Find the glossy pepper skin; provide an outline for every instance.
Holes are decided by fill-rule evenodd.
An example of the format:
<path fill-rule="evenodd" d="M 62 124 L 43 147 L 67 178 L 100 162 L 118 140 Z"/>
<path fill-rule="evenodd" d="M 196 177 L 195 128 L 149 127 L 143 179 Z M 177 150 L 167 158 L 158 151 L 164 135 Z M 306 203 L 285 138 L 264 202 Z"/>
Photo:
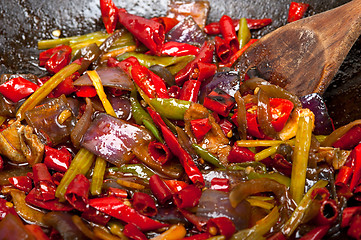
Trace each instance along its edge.
<path fill-rule="evenodd" d="M 232 54 L 231 51 L 229 44 L 222 38 L 221 38 L 218 36 L 216 36 L 215 39 L 215 43 L 216 53 L 218 58 L 221 62 L 225 64 L 229 61 Z"/>
<path fill-rule="evenodd" d="M 248 48 L 259 39 L 251 39 L 249 42 L 235 53 L 232 55 L 228 63 L 224 64 L 220 64 L 220 67 L 231 67 L 236 61 L 245 51 Z"/>
<path fill-rule="evenodd" d="M 207 108 L 225 117 L 227 117 L 235 104 L 236 103 L 234 98 L 219 88 L 216 88 L 205 97 L 203 105 Z"/>
<path fill-rule="evenodd" d="M 17 102 L 22 99 L 34 93 L 39 86 L 21 77 L 15 77 L 17 78 L 13 78 L 6 82 L 0 85 L 0 93 L 6 97 L 7 98 L 14 102 Z"/>
<path fill-rule="evenodd" d="M 161 143 L 157 141 L 151 141 L 148 146 L 148 150 L 150 155 L 153 159 L 154 160 L 162 164 L 162 165 L 169 161 L 173 156 L 169 149 L 166 145 Z"/>
<path fill-rule="evenodd" d="M 247 25 L 249 29 L 259 29 L 264 27 L 272 23 L 272 19 L 268 18 L 264 18 L 266 19 L 246 19 L 247 21 Z M 205 33 L 211 35 L 217 35 L 221 33 L 220 30 L 220 26 L 219 22 L 215 22 L 208 24 L 204 29 Z M 235 29 L 238 30 L 239 28 L 239 19 L 232 19 L 232 23 Z"/>
<path fill-rule="evenodd" d="M 25 199 L 26 203 L 38 207 L 52 211 L 70 211 L 74 209 L 69 203 L 65 202 L 59 202 L 59 200 L 57 199 L 49 200 L 45 201 L 37 199 L 36 194 L 36 190 L 34 187 L 27 195 Z"/>
<path fill-rule="evenodd" d="M 119 11 L 112 0 L 100 0 L 100 6 L 102 18 L 103 22 L 107 32 L 110 34 L 113 33 L 116 27 L 116 25 L 118 21 L 119 16 L 118 15 L 118 11 Z"/>
<path fill-rule="evenodd" d="M 229 16 L 225 15 L 223 15 L 220 20 L 220 30 L 223 37 L 230 47 L 232 53 L 236 53 L 239 49 L 239 43 L 235 29 L 233 25 L 232 20 Z"/>
<path fill-rule="evenodd" d="M 212 128 L 208 118 L 203 118 L 205 119 L 198 119 L 192 120 L 190 121 L 191 129 L 193 134 L 196 138 L 198 142 L 202 141 L 204 137 Z"/>
<path fill-rule="evenodd" d="M 157 214 L 157 210 L 155 202 L 153 198 L 149 195 L 145 193 L 139 192 L 135 192 L 132 199 L 133 201 L 133 207 L 140 213 L 147 216 L 151 217 L 156 215 Z"/>
<path fill-rule="evenodd" d="M 198 98 L 199 91 L 201 86 L 201 81 L 195 80 L 187 80 L 183 85 L 182 89 L 180 90 L 178 98 L 181 100 L 189 101 L 193 102 L 197 102 Z"/>
<path fill-rule="evenodd" d="M 90 183 L 88 179 L 83 175 L 78 173 L 69 185 L 66 191 L 65 195 L 65 199 L 76 209 L 80 211 L 85 211 L 87 207 L 88 201 L 88 196 L 90 187 Z"/>
<path fill-rule="evenodd" d="M 59 150 L 57 149 L 52 148 L 48 146 L 45 146 L 45 152 L 44 163 L 47 167 L 56 171 L 65 172 L 69 168 L 72 157 L 71 153 L 64 147 L 60 148 Z"/>
<path fill-rule="evenodd" d="M 199 53 L 200 49 L 197 47 L 196 46 L 185 43 L 173 42 L 165 42 L 163 46 L 161 51 L 162 55 L 166 55 L 173 56 L 177 57 L 177 56 L 196 55 Z"/>
<path fill-rule="evenodd" d="M 173 27 L 179 23 L 179 21 L 178 20 L 174 18 L 164 17 L 157 17 L 155 18 L 150 19 L 154 21 L 155 21 L 163 25 L 165 33 L 169 32 Z"/>
<path fill-rule="evenodd" d="M 124 9 L 120 9 L 118 12 L 119 17 L 119 21 L 128 31 L 132 33 L 134 37 L 144 44 L 152 53 L 159 56 L 164 43 L 165 35 L 164 29 L 163 25 L 155 21 L 138 16 L 131 14 L 127 13 Z"/>
<path fill-rule="evenodd" d="M 65 45 L 61 45 L 54 48 L 41 52 L 39 56 L 39 62 L 40 60 L 39 66 L 45 66 L 45 67 L 49 73 L 54 74 L 58 72 L 70 63 L 72 50 L 69 46 Z"/>
<path fill-rule="evenodd" d="M 32 187 L 32 183 L 31 179 L 27 176 L 18 176 L 16 177 L 11 177 L 9 178 L 9 182 L 16 188 L 22 191 L 26 192 L 30 192 L 30 191 Z"/>
<path fill-rule="evenodd" d="M 33 166 L 33 179 L 35 187 L 35 198 L 39 200 L 46 201 L 55 199 L 55 185 L 49 172 L 48 169 L 44 163 L 38 163 Z"/>
<path fill-rule="evenodd" d="M 291 2 L 289 9 L 288 17 L 287 21 L 290 22 L 288 23 L 296 21 L 302 18 L 307 10 L 309 6 L 309 4 L 296 2 Z"/>

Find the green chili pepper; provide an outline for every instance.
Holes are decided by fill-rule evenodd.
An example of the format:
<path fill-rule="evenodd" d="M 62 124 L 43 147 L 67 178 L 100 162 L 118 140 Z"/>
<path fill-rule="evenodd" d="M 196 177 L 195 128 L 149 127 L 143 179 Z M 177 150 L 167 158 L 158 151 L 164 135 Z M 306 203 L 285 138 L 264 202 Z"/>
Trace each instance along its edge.
<path fill-rule="evenodd" d="M 132 115 L 137 124 L 142 124 L 154 135 L 157 140 L 163 143 L 164 141 L 161 136 L 158 130 L 149 114 L 144 110 L 137 99 L 137 92 L 135 88 L 131 93 L 130 98 L 131 105 L 132 111 Z"/>
<path fill-rule="evenodd" d="M 195 56 L 191 55 L 187 56 L 184 56 L 183 61 L 181 61 L 167 67 L 166 67 L 170 72 L 172 75 L 176 75 L 181 69 L 185 68 L 188 63 L 195 59 Z"/>
<path fill-rule="evenodd" d="M 235 171 L 240 170 L 244 170 L 248 167 L 251 167 L 257 170 L 262 172 L 266 172 L 267 171 L 266 167 L 263 163 L 259 162 L 244 162 L 242 163 L 237 163 L 227 167 L 228 170 L 232 170 Z"/>
<path fill-rule="evenodd" d="M 124 173 L 129 173 L 133 174 L 133 175 L 143 179 L 146 181 L 149 181 L 149 178 L 154 175 L 154 172 L 142 164 L 125 164 L 120 167 L 118 167 L 108 168 L 108 171 L 116 171 Z"/>
<path fill-rule="evenodd" d="M 156 111 L 163 117 L 170 119 L 178 120 L 182 120 L 184 119 L 184 115 L 187 109 L 189 109 L 191 102 L 172 98 L 166 99 L 158 98 L 154 98 L 150 100 L 150 105 L 153 106 Z"/>
<path fill-rule="evenodd" d="M 240 49 L 248 43 L 251 38 L 251 33 L 249 28 L 248 27 L 246 18 L 241 18 L 239 21 L 239 28 L 238 35 L 239 47 Z"/>
<path fill-rule="evenodd" d="M 5 121 L 7 118 L 3 116 L 0 116 L 0 125 L 2 125 Z"/>
<path fill-rule="evenodd" d="M 291 182 L 290 178 L 287 177 L 279 173 L 258 173 L 254 171 L 251 171 L 247 176 L 249 180 L 253 179 L 264 178 L 268 178 L 276 181 L 288 187 L 290 186 L 290 182 Z"/>
<path fill-rule="evenodd" d="M 216 235 L 218 236 L 214 236 L 207 239 L 208 240 L 224 240 L 227 238 L 223 235 Z"/>
<path fill-rule="evenodd" d="M 189 57 L 187 56 L 176 57 L 164 56 L 156 56 L 139 53 L 133 52 L 129 52 L 116 57 L 120 61 L 127 59 L 129 57 L 133 56 L 137 58 L 140 64 L 148 68 L 153 65 L 159 65 L 165 67 L 166 67 L 177 64 L 178 63 L 183 62 L 189 59 Z"/>
<path fill-rule="evenodd" d="M 216 157 L 209 152 L 207 150 L 196 144 L 192 144 L 192 146 L 193 148 L 200 157 L 207 162 L 212 164 L 217 167 L 221 168 L 225 168 L 224 167 L 220 162 L 217 157 Z"/>
<path fill-rule="evenodd" d="M 292 157 L 292 162 L 293 162 L 292 166 L 291 181 L 290 192 L 294 200 L 298 203 L 300 202 L 304 194 L 305 183 L 306 179 L 306 173 L 308 162 L 309 153 L 311 141 L 312 131 L 314 122 L 312 117 L 306 116 L 301 116 L 298 123 L 298 127 L 296 135 L 296 139 L 293 156 Z"/>

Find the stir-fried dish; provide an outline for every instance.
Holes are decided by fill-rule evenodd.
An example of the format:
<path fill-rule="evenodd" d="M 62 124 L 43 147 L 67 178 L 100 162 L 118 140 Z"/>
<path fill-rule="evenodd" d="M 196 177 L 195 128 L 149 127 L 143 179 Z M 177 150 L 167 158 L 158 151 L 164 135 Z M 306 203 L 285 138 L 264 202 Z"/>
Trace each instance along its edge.
<path fill-rule="evenodd" d="M 170 1 L 168 16 L 149 19 L 134 15 L 118 7 L 110 0 L 100 0 L 102 17 L 106 30 L 78 36 L 39 41 L 39 66 L 48 72 L 45 76 L 35 76 L 30 73 L 14 74 L 2 74 L 0 80 L 0 181 L 1 187 L 0 210 L 0 239 L 118 239 L 191 240 L 214 239 L 218 240 L 259 239 L 361 239 L 361 119 L 335 130 L 321 96 L 315 93 L 305 96 L 297 96 L 264 80 L 255 69 L 250 69 L 244 77 L 232 68 L 239 56 L 258 39 L 252 39 L 253 32 L 272 23 L 272 19 L 232 19 L 225 14 L 218 22 L 207 24 L 206 19 L 210 4 L 206 1 L 186 2 Z M 307 4 L 292 2 L 288 16 L 289 23 L 302 18 L 307 9 Z"/>

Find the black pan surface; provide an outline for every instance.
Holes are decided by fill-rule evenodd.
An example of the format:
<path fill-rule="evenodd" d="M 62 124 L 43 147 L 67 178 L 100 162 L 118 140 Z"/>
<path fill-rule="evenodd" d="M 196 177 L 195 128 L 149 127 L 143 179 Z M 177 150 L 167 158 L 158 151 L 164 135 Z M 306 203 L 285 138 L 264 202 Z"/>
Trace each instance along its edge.
<path fill-rule="evenodd" d="M 51 39 L 53 30 L 60 29 L 63 37 L 92 32 L 96 30 L 104 29 L 100 17 L 99 0 L 0 0 L 0 74 L 7 73 L 32 73 L 40 76 L 44 74 L 44 70 L 38 67 L 38 59 L 37 41 L 41 39 Z M 329 87 L 324 95 L 328 108 L 336 126 L 340 126 L 361 117 L 361 43 L 360 38 L 355 44 Z M 210 0 L 211 8 L 208 21 L 217 21 L 224 13 L 232 17 L 265 18 L 273 18 L 273 24 L 261 30 L 253 32 L 253 37 L 259 37 L 285 24 L 288 12 L 288 7 L 291 1 L 285 0 Z M 131 13 L 137 14 L 146 17 L 166 15 L 168 0 L 114 0 L 117 6 L 125 8 Z M 339 6 L 349 1 L 347 0 L 304 0 L 311 5 L 306 15 L 312 15 Z"/>

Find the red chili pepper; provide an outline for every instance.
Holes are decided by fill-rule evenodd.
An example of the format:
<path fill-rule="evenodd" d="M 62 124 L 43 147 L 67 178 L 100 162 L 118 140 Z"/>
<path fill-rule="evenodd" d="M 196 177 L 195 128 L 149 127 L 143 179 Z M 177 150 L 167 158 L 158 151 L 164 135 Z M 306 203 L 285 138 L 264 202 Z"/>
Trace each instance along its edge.
<path fill-rule="evenodd" d="M 191 120 L 190 123 L 192 132 L 198 142 L 202 141 L 205 135 L 212 129 L 212 125 L 209 123 L 209 119 L 207 118 L 203 118 L 205 119 L 199 119 Z"/>
<path fill-rule="evenodd" d="M 203 187 L 205 183 L 204 182 L 203 176 L 199 169 L 198 169 L 189 153 L 184 150 L 179 143 L 176 137 L 166 125 L 159 114 L 150 108 L 148 107 L 147 109 L 156 125 L 161 129 L 165 141 L 173 154 L 177 156 L 191 181 L 195 184 Z"/>
<path fill-rule="evenodd" d="M 150 19 L 154 21 L 155 21 L 163 25 L 164 29 L 165 34 L 166 33 L 170 31 L 173 27 L 179 23 L 179 21 L 178 20 L 174 18 L 164 17 L 157 17 L 155 18 Z"/>
<path fill-rule="evenodd" d="M 271 120 L 272 125 L 277 132 L 281 131 L 284 127 L 292 111 L 294 106 L 292 102 L 286 99 L 278 98 L 270 98 L 270 109 L 272 116 L 272 122 Z"/>
<path fill-rule="evenodd" d="M 351 168 L 347 166 L 342 166 L 338 173 L 335 182 L 336 187 L 339 183 L 348 184 L 351 178 L 353 172 L 352 168 Z"/>
<path fill-rule="evenodd" d="M 232 52 L 232 53 L 236 53 L 239 49 L 239 43 L 236 32 L 235 28 L 233 25 L 232 19 L 228 16 L 227 15 L 223 15 L 220 20 L 219 22 L 220 26 L 220 31 L 222 35 L 225 40 L 229 45 Z"/>
<path fill-rule="evenodd" d="M 230 184 L 229 179 L 223 178 L 213 178 L 211 181 L 211 189 L 217 190 L 220 191 L 229 192 L 230 186 Z"/>
<path fill-rule="evenodd" d="M 90 187 L 90 183 L 88 179 L 83 175 L 82 174 L 78 174 L 71 182 L 68 187 L 65 194 L 65 199 L 76 209 L 80 211 L 85 211 L 87 207 L 88 201 L 88 196 Z"/>
<path fill-rule="evenodd" d="M 13 78 L 6 82 L 0 85 L 0 93 L 6 97 L 7 98 L 14 102 L 17 102 L 22 99 L 34 93 L 39 86 L 34 83 L 27 80 L 21 77 L 15 77 L 17 78 Z"/>
<path fill-rule="evenodd" d="M 49 49 L 45 51 L 40 53 L 39 58 L 40 63 L 38 64 L 41 66 L 45 66 L 45 67 L 49 73 L 54 74 L 58 72 L 63 68 L 70 63 L 72 50 L 69 46 L 65 45 L 61 45 L 51 49 Z"/>
<path fill-rule="evenodd" d="M 26 203 L 27 203 L 36 207 L 52 211 L 70 211 L 74 209 L 69 203 L 65 202 L 59 202 L 59 200 L 58 199 L 46 200 L 46 201 L 39 199 L 37 199 L 36 189 L 34 187 L 27 195 L 25 199 Z"/>
<path fill-rule="evenodd" d="M 259 29 L 264 27 L 272 23 L 272 19 L 267 18 L 265 19 L 246 19 L 247 21 L 247 25 L 249 29 Z M 204 31 L 206 34 L 213 35 L 218 35 L 221 33 L 220 30 L 220 26 L 219 22 L 213 22 L 204 27 Z M 238 31 L 239 27 L 239 19 L 234 19 L 233 18 L 232 23 L 236 31 Z"/>
<path fill-rule="evenodd" d="M 119 21 L 128 31 L 132 33 L 132 35 L 146 46 L 153 54 L 160 55 L 163 44 L 164 44 L 165 34 L 163 25 L 155 21 L 138 16 L 130 14 L 125 11 L 119 11 L 118 16 L 119 14 Z"/>
<path fill-rule="evenodd" d="M 155 202 L 153 198 L 147 194 L 145 193 L 139 192 L 135 192 L 133 196 L 133 201 L 132 206 L 133 206 L 135 210 L 144 215 L 147 216 L 151 217 L 156 215 L 157 214 L 157 210 Z"/>
<path fill-rule="evenodd" d="M 361 125 L 357 125 L 353 127 L 335 142 L 332 146 L 336 148 L 345 149 L 351 149 L 355 146 L 361 142 Z"/>
<path fill-rule="evenodd" d="M 109 187 L 108 190 L 108 195 L 110 196 L 114 196 L 120 198 L 127 198 L 128 196 L 128 194 L 126 190 L 117 188 Z"/>
<path fill-rule="evenodd" d="M 149 180 L 149 182 L 150 188 L 152 192 L 157 199 L 160 204 L 163 204 L 170 200 L 172 197 L 172 193 L 165 182 L 156 174 L 152 176 L 151 176 Z"/>
<path fill-rule="evenodd" d="M 44 232 L 40 226 L 38 225 L 30 224 L 32 225 L 25 225 L 25 228 L 30 232 L 32 236 L 34 236 L 36 240 L 50 240 L 50 239 Z"/>
<path fill-rule="evenodd" d="M 255 154 L 247 148 L 243 147 L 240 147 L 235 144 L 232 148 L 227 158 L 228 162 L 233 163 L 238 163 L 245 162 L 254 161 L 254 158 Z"/>
<path fill-rule="evenodd" d="M 100 6 L 102 17 L 103 22 L 107 31 L 109 34 L 113 33 L 116 27 L 117 22 L 119 17 L 118 14 L 119 9 L 116 7 L 112 0 L 100 0 Z"/>
<path fill-rule="evenodd" d="M 120 62 L 114 58 L 109 58 L 107 62 L 107 66 L 110 67 L 118 67 L 122 69 L 127 73 L 128 73 L 131 78 L 131 68 L 136 65 L 140 65 L 138 59 L 132 56 Z"/>
<path fill-rule="evenodd" d="M 0 171 L 2 171 L 4 167 L 4 161 L 2 157 L 0 155 Z M 5 124 L 4 122 L 3 127 Z M 0 129 L 0 131 L 1 131 L 1 130 Z"/>
<path fill-rule="evenodd" d="M 55 185 L 52 180 L 52 178 L 45 164 L 41 163 L 38 163 L 33 166 L 33 179 L 35 187 L 35 197 L 37 200 L 46 201 L 55 199 Z"/>
<path fill-rule="evenodd" d="M 0 220 L 4 219 L 4 218 L 7 214 L 11 214 L 15 216 L 20 220 L 20 219 L 14 208 L 10 205 L 8 205 L 6 200 L 2 198 L 0 198 Z"/>
<path fill-rule="evenodd" d="M 32 189 L 32 183 L 31 179 L 27 176 L 18 176 L 14 177 L 11 177 L 8 179 L 11 184 L 16 188 L 27 193 Z"/>
<path fill-rule="evenodd" d="M 226 237 L 226 239 L 228 239 L 235 233 L 236 229 L 234 224 L 229 218 L 225 217 L 218 217 L 216 218 L 212 218 L 208 220 L 207 225 L 207 229 L 210 233 L 212 230 L 211 231 L 212 228 L 216 229 L 217 233 L 214 235 L 222 235 Z"/>
<path fill-rule="evenodd" d="M 330 225 L 322 225 L 324 226 L 319 226 L 310 231 L 299 240 L 321 240 L 325 236 L 328 231 L 330 227 Z"/>
<path fill-rule="evenodd" d="M 171 86 L 168 90 L 168 93 L 171 98 L 179 98 L 180 90 L 181 90 L 179 86 L 175 85 Z"/>
<path fill-rule="evenodd" d="M 148 146 L 148 151 L 153 160 L 157 161 L 158 162 L 163 165 L 164 164 L 170 160 L 173 156 L 173 154 L 172 154 L 167 146 L 161 143 L 156 141 L 152 141 Z"/>
<path fill-rule="evenodd" d="M 284 236 L 282 232 L 277 232 L 277 233 L 266 239 L 269 240 L 287 240 L 285 236 Z"/>
<path fill-rule="evenodd" d="M 143 232 L 140 231 L 138 227 L 135 224 L 131 223 L 127 223 L 129 224 L 125 225 L 123 231 L 124 235 L 130 239 L 135 240 L 146 240 L 148 239 Z"/>
<path fill-rule="evenodd" d="M 201 189 L 200 189 L 194 185 L 188 185 L 183 189 L 174 194 L 173 197 L 174 203 L 175 203 L 177 207 L 182 209 L 185 208 L 189 208 L 197 206 L 199 202 L 200 196 L 201 198 L 202 193 Z"/>
<path fill-rule="evenodd" d="M 87 97 L 91 98 L 96 96 L 97 94 L 96 89 L 92 86 L 81 86 L 81 88 L 80 86 L 76 92 L 77 97 Z"/>
<path fill-rule="evenodd" d="M 75 73 L 68 77 L 63 80 L 49 95 L 49 97 L 55 98 L 59 97 L 63 94 L 65 95 L 69 95 L 76 91 L 77 89 L 73 84 L 74 81 L 80 77 L 80 73 L 76 72 Z"/>
<path fill-rule="evenodd" d="M 291 176 L 292 168 L 292 163 L 291 163 L 288 161 L 286 159 L 283 155 L 279 154 L 275 154 L 274 158 L 273 156 L 272 166 L 278 171 L 289 177 Z"/>
<path fill-rule="evenodd" d="M 88 206 L 88 207 L 83 213 L 82 211 L 81 217 L 89 221 L 103 226 L 107 225 L 107 224 L 111 218 L 111 216 L 100 211 L 90 206 Z"/>
<path fill-rule="evenodd" d="M 169 98 L 169 94 L 168 94 L 166 85 L 164 80 L 160 77 L 148 69 L 148 71 L 151 77 L 151 80 L 155 87 L 155 92 L 156 90 L 157 97 L 162 98 Z"/>
<path fill-rule="evenodd" d="M 217 66 L 215 64 L 209 63 L 198 62 L 193 65 L 193 68 L 190 74 L 190 79 L 192 79 L 197 80 L 201 82 L 211 77 L 215 74 L 217 70 Z"/>
<path fill-rule="evenodd" d="M 357 215 L 361 213 L 361 207 L 359 206 L 355 206 L 353 207 L 348 207 L 344 209 L 342 213 L 341 228 L 344 228 L 349 226 L 353 217 L 353 216 Z"/>
<path fill-rule="evenodd" d="M 60 172 L 56 172 L 52 175 L 52 179 L 55 185 L 57 186 L 61 183 L 60 182 L 64 175 L 65 174 Z"/>
<path fill-rule="evenodd" d="M 315 218 L 314 221 L 317 225 L 332 225 L 336 220 L 338 216 L 339 212 L 336 201 L 332 199 L 328 199 L 321 201 L 321 205 L 319 209 L 318 214 Z"/>
<path fill-rule="evenodd" d="M 177 56 L 196 55 L 198 54 L 200 50 L 199 47 L 185 43 L 173 42 L 165 42 L 163 46 L 161 52 L 162 55 Z"/>
<path fill-rule="evenodd" d="M 207 108 L 225 117 L 227 117 L 235 104 L 236 103 L 234 98 L 219 88 L 216 88 L 205 97 L 203 105 Z"/>
<path fill-rule="evenodd" d="M 347 235 L 355 239 L 360 239 L 361 237 L 361 230 L 360 232 L 361 224 L 361 215 L 359 214 L 357 214 L 353 216 L 351 222 L 350 220 L 350 225 L 348 231 L 347 230 Z"/>
<path fill-rule="evenodd" d="M 141 231 L 146 231 L 155 230 L 163 227 L 167 227 L 169 224 L 164 224 L 147 217 L 140 214 L 134 209 L 130 207 L 125 204 L 120 200 L 114 197 L 104 197 L 102 198 L 95 198 L 89 200 L 89 205 L 93 207 L 98 210 L 127 223 L 134 223 L 139 227 Z"/>
<path fill-rule="evenodd" d="M 350 185 L 350 189 L 352 192 L 358 183 L 361 177 L 361 144 L 360 144 L 356 146 L 353 151 L 355 152 L 355 164 L 353 168 L 353 175 L 351 179 Z"/>
<path fill-rule="evenodd" d="M 302 18 L 307 10 L 309 6 L 310 5 L 305 3 L 291 2 L 289 9 L 288 17 L 287 21 L 290 22 L 288 23 L 296 21 Z"/>
<path fill-rule="evenodd" d="M 231 50 L 229 45 L 224 39 L 217 36 L 215 38 L 215 45 L 216 53 L 218 57 L 218 58 L 221 62 L 225 64 L 226 63 L 229 61 L 232 54 Z"/>
<path fill-rule="evenodd" d="M 170 190 L 174 193 L 175 193 L 183 189 L 187 186 L 189 185 L 186 182 L 178 180 L 164 180 L 164 181 Z"/>
<path fill-rule="evenodd" d="M 229 136 L 227 135 L 232 131 L 233 127 L 233 124 L 225 118 L 221 119 L 223 120 L 220 120 L 218 124 L 219 124 L 222 130 L 225 135 L 225 136 Z"/>
<path fill-rule="evenodd" d="M 232 55 L 228 63 L 223 65 L 221 64 L 220 63 L 220 67 L 231 67 L 236 61 L 245 51 L 248 48 L 254 43 L 259 40 L 257 39 L 250 39 L 250 41 L 244 46 L 242 48 Z"/>
<path fill-rule="evenodd" d="M 181 239 L 184 240 L 205 240 L 210 238 L 211 237 L 213 236 L 209 233 L 201 233 L 199 234 L 198 234 L 188 237 Z"/>
<path fill-rule="evenodd" d="M 189 80 L 190 76 L 190 74 L 194 72 L 195 63 L 201 62 L 206 63 L 211 63 L 213 59 L 213 53 L 215 48 L 214 44 L 209 41 L 205 41 L 195 59 L 190 62 L 182 69 L 176 74 L 175 79 L 176 84 L 180 86 L 185 82 L 183 81 Z"/>
<path fill-rule="evenodd" d="M 191 223 L 196 227 L 198 231 L 203 232 L 207 231 L 206 230 L 206 226 L 208 219 L 204 218 L 206 217 L 201 217 L 194 214 L 187 210 L 183 209 L 178 209 L 179 212 Z"/>
<path fill-rule="evenodd" d="M 45 145 L 45 151 L 44 164 L 50 169 L 52 169 L 56 171 L 65 172 L 67 171 L 70 165 L 71 159 L 72 161 L 72 156 L 70 152 L 65 148 L 67 147 L 62 147 L 58 150 Z"/>

